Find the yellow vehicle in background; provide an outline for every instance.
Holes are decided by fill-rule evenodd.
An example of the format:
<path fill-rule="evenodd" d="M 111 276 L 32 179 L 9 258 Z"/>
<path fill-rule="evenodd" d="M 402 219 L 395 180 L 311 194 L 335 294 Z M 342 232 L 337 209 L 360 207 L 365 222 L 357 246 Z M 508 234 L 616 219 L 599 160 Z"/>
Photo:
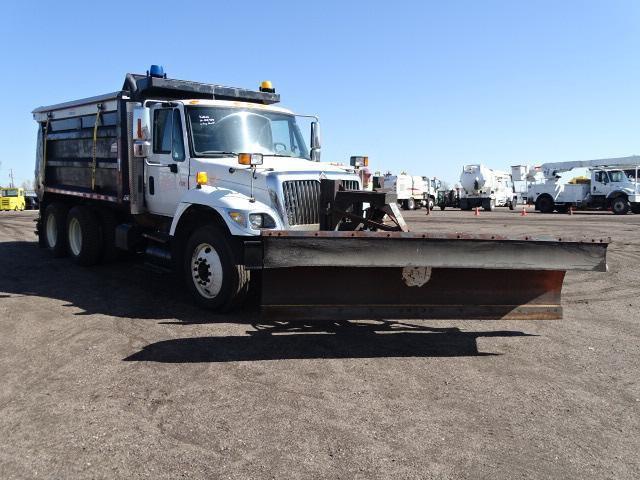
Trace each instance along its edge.
<path fill-rule="evenodd" d="M 0 210 L 9 210 L 20 211 L 25 210 L 26 203 L 25 202 L 25 192 L 23 188 L 2 188 L 0 191 Z"/>

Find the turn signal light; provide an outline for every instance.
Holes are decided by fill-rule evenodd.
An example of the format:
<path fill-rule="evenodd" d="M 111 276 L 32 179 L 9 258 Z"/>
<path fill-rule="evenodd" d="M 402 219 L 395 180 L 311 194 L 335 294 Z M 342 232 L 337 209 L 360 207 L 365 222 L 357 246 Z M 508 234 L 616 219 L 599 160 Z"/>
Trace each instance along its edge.
<path fill-rule="evenodd" d="M 207 172 L 197 172 L 196 177 L 196 182 L 198 186 L 204 185 L 208 184 L 208 177 Z"/>
<path fill-rule="evenodd" d="M 350 159 L 350 165 L 354 167 L 367 167 L 368 165 L 368 156 L 352 156 Z"/>
<path fill-rule="evenodd" d="M 238 163 L 242 165 L 246 165 L 250 166 L 261 165 L 263 162 L 263 155 L 255 153 L 238 153 Z"/>

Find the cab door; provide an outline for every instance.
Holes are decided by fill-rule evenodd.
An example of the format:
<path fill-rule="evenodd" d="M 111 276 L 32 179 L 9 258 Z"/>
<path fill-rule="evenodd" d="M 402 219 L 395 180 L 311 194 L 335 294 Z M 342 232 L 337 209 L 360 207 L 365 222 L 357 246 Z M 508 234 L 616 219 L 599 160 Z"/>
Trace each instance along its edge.
<path fill-rule="evenodd" d="M 602 170 L 598 170 L 593 173 L 593 179 L 591 185 L 591 196 L 599 196 L 601 195 L 606 197 L 611 190 L 609 177 L 607 172 Z"/>
<path fill-rule="evenodd" d="M 182 113 L 180 108 L 168 108 L 160 106 L 155 106 L 151 108 L 152 124 L 152 150 L 146 161 L 146 173 L 145 178 L 146 184 L 145 197 L 148 210 L 152 213 L 172 217 L 182 196 L 188 189 L 189 166 L 186 156 L 184 126 Z"/>

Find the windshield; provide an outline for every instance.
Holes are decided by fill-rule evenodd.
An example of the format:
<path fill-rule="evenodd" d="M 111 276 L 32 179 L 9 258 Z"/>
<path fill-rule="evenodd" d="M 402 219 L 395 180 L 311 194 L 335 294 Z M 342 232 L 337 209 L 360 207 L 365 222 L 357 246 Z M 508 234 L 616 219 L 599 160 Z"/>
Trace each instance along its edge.
<path fill-rule="evenodd" d="M 2 196 L 7 197 L 17 197 L 18 195 L 18 189 L 5 189 L 7 190 L 2 190 Z"/>
<path fill-rule="evenodd" d="M 611 182 L 622 182 L 626 181 L 626 177 L 623 171 L 609 171 L 609 175 Z"/>
<path fill-rule="evenodd" d="M 187 115 L 194 154 L 199 157 L 223 152 L 232 153 L 261 153 L 267 155 L 274 155 L 310 159 L 308 150 L 294 115 L 242 108 L 206 107 L 187 107 Z"/>

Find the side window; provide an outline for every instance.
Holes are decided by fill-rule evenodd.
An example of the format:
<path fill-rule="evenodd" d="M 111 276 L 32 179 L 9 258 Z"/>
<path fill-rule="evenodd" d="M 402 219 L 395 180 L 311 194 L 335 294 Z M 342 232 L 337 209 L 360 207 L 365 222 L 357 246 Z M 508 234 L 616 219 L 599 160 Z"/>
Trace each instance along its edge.
<path fill-rule="evenodd" d="M 180 162 L 185 160 L 185 155 L 184 140 L 181 121 L 180 112 L 178 109 L 173 109 L 173 124 L 172 147 L 172 157 L 175 162 Z"/>
<path fill-rule="evenodd" d="M 594 180 L 597 182 L 602 182 L 602 171 L 597 171 L 596 173 L 595 171 Z"/>
<path fill-rule="evenodd" d="M 172 154 L 172 159 L 177 162 L 185 161 L 185 150 L 180 113 L 178 109 L 160 109 L 155 111 L 154 116 L 154 124 L 153 149 L 154 153 Z"/>
<path fill-rule="evenodd" d="M 153 133 L 153 149 L 154 153 L 171 153 L 172 128 L 171 121 L 172 120 L 171 109 L 159 109 L 154 112 Z"/>

